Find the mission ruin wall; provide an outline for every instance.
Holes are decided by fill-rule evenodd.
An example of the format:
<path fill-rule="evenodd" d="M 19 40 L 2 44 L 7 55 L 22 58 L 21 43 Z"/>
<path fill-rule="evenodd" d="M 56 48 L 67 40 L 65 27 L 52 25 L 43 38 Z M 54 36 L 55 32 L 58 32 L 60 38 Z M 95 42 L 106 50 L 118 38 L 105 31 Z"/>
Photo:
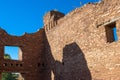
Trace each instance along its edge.
<path fill-rule="evenodd" d="M 119 74 L 120 74 L 120 48 L 119 50 L 120 44 L 120 39 L 119 41 L 120 33 L 120 1 L 118 0 L 110 0 L 112 1 L 106 0 L 100 1 L 102 2 L 92 4 L 92 3 L 87 4 L 80 8 L 78 8 L 57 20 L 57 24 L 52 26 L 53 27 L 48 26 L 44 26 L 48 42 L 49 43 L 47 48 L 47 52 L 49 57 L 48 61 L 54 61 L 52 62 L 51 63 L 51 67 L 54 68 L 52 74 L 52 80 L 57 80 L 55 79 L 62 80 L 120 80 Z M 47 21 L 47 20 L 51 20 L 56 23 L 53 18 L 53 16 L 45 16 L 44 18 L 44 22 L 46 25 Z M 113 40 L 114 34 L 112 30 L 115 27 L 117 29 L 116 34 L 117 32 L 118 39 L 117 41 Z M 58 16 L 62 14 L 62 13 L 58 14 L 54 14 L 54 16 Z M 45 15 L 52 14 L 50 11 L 49 13 Z M 55 13 L 57 12 L 55 11 L 51 11 Z M 52 54 L 52 59 L 51 57 Z"/>
<path fill-rule="evenodd" d="M 78 8 L 74 10 L 66 15 L 60 12 L 54 10 L 47 13 L 44 17 L 44 28 L 35 33 L 27 34 L 27 33 L 22 36 L 18 37 L 19 36 L 12 36 L 8 34 L 4 30 L 0 29 L 0 80 L 2 79 L 2 75 L 1 77 L 2 72 L 19 72 L 21 73 L 20 77 L 22 76 L 26 80 L 120 80 L 120 75 L 119 77 L 120 71 L 120 38 L 120 0 L 103 0 L 103 1 L 96 3 L 89 3 L 80 8 Z M 19 56 L 20 60 L 16 61 L 17 60 L 5 60 L 4 57 L 4 46 L 18 46 L 22 49 Z M 22 80 L 22 78 L 19 78 L 19 80 Z"/>

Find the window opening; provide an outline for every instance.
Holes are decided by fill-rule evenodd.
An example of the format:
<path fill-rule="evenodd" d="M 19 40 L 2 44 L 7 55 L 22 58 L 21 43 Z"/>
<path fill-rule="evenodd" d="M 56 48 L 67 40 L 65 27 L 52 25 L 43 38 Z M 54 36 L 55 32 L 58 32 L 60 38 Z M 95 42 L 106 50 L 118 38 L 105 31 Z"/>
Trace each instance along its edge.
<path fill-rule="evenodd" d="M 112 23 L 110 24 L 105 26 L 106 34 L 107 42 L 112 43 L 110 42 L 118 41 L 117 31 L 116 27 L 116 23 Z"/>
<path fill-rule="evenodd" d="M 20 47 L 16 46 L 4 46 L 4 59 L 17 60 L 22 60 L 22 51 Z"/>

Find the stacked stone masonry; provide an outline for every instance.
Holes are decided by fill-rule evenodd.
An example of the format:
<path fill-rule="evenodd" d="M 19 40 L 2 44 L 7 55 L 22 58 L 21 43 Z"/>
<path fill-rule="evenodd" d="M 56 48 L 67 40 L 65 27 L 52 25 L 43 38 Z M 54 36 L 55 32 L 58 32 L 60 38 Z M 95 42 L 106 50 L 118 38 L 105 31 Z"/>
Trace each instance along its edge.
<path fill-rule="evenodd" d="M 64 14 L 57 11 L 51 11 L 44 16 L 44 28 L 33 34 L 26 34 L 20 37 L 8 35 L 4 30 L 1 30 L 0 33 L 1 38 L 0 39 L 0 72 L 20 72 L 22 76 L 23 76 L 25 80 L 120 80 L 120 48 L 119 50 L 120 44 L 120 0 L 103 0 L 103 1 L 96 3 L 91 3 L 87 4 L 80 8 L 78 8 L 69 13 L 65 16 L 64 15 Z M 7 46 L 5 45 L 15 46 L 19 46 L 21 49 L 23 53 L 22 54 L 22 61 L 4 60 L 3 55 L 4 57 L 4 46 Z M 117 30 L 116 34 L 117 32 L 118 39 L 116 42 L 114 39 L 113 30 L 114 26 Z M 10 66 L 8 65 L 13 64 L 14 66 Z M 17 67 L 16 64 L 20 64 Z"/>

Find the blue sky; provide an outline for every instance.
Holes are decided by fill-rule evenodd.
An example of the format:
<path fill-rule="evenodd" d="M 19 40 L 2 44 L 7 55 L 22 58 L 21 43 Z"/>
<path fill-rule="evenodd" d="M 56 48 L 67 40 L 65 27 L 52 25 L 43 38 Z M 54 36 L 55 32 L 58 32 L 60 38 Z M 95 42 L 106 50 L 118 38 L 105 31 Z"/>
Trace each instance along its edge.
<path fill-rule="evenodd" d="M 19 47 L 17 47 L 5 46 L 4 48 L 4 52 L 5 54 L 9 54 L 13 61 L 14 60 L 18 60 L 18 55 Z"/>
<path fill-rule="evenodd" d="M 66 14 L 71 11 L 78 7 L 79 7 L 82 5 L 79 3 L 83 3 L 81 4 L 83 5 L 89 2 L 97 2 L 101 0 L 0 0 L 0 27 L 7 31 L 9 34 L 19 36 L 25 33 L 25 32 L 29 33 L 33 33 L 35 32 L 40 28 L 42 28 L 43 24 L 43 17 L 45 14 L 46 13 L 51 10 L 57 10 Z M 13 57 L 14 55 L 14 57 L 17 55 L 12 54 Z"/>

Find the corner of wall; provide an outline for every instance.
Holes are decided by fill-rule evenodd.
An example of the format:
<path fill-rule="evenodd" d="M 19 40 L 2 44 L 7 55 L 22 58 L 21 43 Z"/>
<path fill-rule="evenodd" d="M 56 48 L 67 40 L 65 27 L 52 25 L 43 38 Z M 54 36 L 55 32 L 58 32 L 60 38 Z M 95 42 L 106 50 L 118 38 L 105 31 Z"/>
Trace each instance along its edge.
<path fill-rule="evenodd" d="M 52 10 L 53 11 L 48 12 L 44 17 L 44 26 L 46 33 L 48 31 L 57 25 L 57 21 L 61 18 L 64 17 L 64 14 L 60 12 Z"/>

